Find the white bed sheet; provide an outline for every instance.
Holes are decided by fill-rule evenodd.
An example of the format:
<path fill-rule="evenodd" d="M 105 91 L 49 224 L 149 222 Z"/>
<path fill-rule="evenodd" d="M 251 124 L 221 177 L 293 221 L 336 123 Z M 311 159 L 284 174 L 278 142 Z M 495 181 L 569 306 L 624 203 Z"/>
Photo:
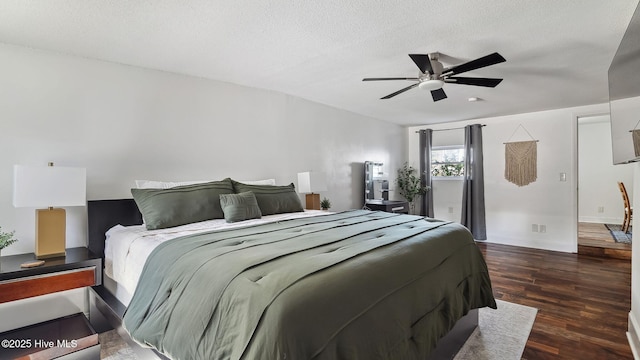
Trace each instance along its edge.
<path fill-rule="evenodd" d="M 144 225 L 130 226 L 126 227 L 119 225 L 114 226 L 106 232 L 105 249 L 105 265 L 104 274 L 117 283 L 108 287 L 124 305 L 128 305 L 131 297 L 133 295 L 146 260 L 155 247 L 163 242 L 177 237 L 215 230 L 244 227 L 253 225 L 304 217 L 329 214 L 331 212 L 316 210 L 306 210 L 303 212 L 280 214 L 264 216 L 260 219 L 255 219 L 232 223 L 228 223 L 223 219 L 210 220 L 166 229 L 154 230 L 147 230 Z"/>

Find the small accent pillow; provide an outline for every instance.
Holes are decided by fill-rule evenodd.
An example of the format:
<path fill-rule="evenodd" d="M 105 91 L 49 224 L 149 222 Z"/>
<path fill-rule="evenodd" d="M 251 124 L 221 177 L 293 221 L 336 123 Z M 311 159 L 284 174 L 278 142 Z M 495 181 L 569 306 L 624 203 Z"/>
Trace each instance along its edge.
<path fill-rule="evenodd" d="M 162 229 L 192 223 L 213 219 L 223 219 L 224 215 L 220 203 L 220 195 L 233 193 L 233 187 L 229 178 L 220 181 L 176 187 L 168 189 L 131 189 L 133 197 L 144 219 L 147 230 Z"/>
<path fill-rule="evenodd" d="M 237 194 L 220 194 L 220 202 L 226 222 L 230 223 L 253 219 L 257 219 L 261 218 L 262 214 L 254 194 L 251 192 L 245 192 Z"/>
<path fill-rule="evenodd" d="M 249 185 L 237 182 L 232 180 L 235 192 L 240 193 L 250 191 L 254 194 L 261 212 L 263 216 L 282 213 L 300 212 L 304 211 L 298 194 L 293 183 L 285 186 L 255 185 Z"/>

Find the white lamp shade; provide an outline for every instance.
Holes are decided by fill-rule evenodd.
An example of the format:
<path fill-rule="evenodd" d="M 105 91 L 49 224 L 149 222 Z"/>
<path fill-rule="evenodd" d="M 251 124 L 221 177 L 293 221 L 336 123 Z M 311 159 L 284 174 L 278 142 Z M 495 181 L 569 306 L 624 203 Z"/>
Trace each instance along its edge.
<path fill-rule="evenodd" d="M 326 179 L 323 173 L 317 172 L 303 172 L 298 174 L 298 193 L 316 193 L 327 190 Z"/>
<path fill-rule="evenodd" d="M 32 166 L 14 165 L 14 182 L 13 203 L 14 207 L 51 207 L 82 206 L 86 205 L 86 168 L 61 167 L 55 166 Z"/>

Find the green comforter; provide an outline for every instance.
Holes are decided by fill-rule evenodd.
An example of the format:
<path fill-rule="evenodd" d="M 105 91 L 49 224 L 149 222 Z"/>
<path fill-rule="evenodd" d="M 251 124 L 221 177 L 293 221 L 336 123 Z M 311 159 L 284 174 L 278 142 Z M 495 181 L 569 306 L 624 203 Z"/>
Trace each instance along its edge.
<path fill-rule="evenodd" d="M 485 262 L 470 233 L 461 225 L 405 215 L 355 210 L 335 214 L 290 220 L 242 228 L 195 235 L 164 242 L 155 249 L 148 259 L 131 302 L 124 316 L 123 324 L 134 340 L 152 347 L 174 359 L 421 359 L 427 357 L 438 339 L 449 331 L 456 321 L 471 309 L 485 306 L 496 307 Z"/>

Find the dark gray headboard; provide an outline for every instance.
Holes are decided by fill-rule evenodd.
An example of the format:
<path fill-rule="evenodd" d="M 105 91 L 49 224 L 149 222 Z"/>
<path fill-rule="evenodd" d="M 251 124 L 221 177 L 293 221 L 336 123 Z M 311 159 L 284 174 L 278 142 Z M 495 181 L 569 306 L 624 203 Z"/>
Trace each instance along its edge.
<path fill-rule="evenodd" d="M 88 247 L 91 252 L 104 258 L 105 232 L 114 226 L 119 224 L 124 226 L 139 225 L 143 223 L 142 217 L 134 200 L 132 199 L 119 199 L 117 200 L 94 200 L 88 201 L 87 209 L 88 213 Z"/>

